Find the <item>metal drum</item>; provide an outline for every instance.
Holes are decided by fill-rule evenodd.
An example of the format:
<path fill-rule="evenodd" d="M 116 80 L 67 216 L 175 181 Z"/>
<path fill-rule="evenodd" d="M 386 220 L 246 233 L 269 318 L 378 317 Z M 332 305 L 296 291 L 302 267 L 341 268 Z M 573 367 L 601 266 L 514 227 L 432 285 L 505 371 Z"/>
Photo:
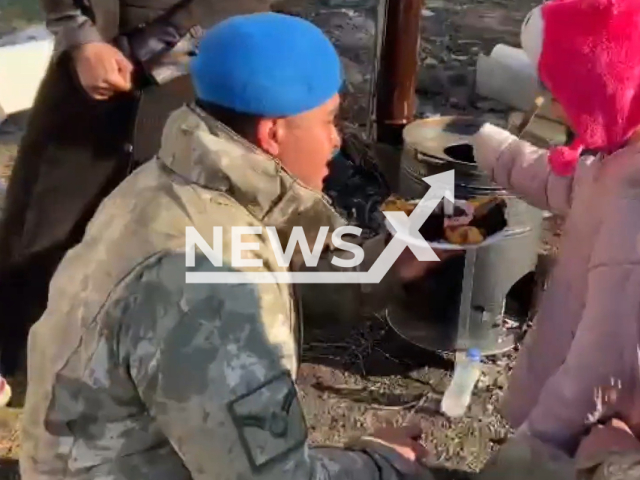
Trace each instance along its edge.
<path fill-rule="evenodd" d="M 414 122 L 404 130 L 404 147 L 401 163 L 399 194 L 406 198 L 421 198 L 429 188 L 421 178 L 453 169 L 455 173 L 455 197 L 465 199 L 488 195 L 502 195 L 507 201 L 508 233 L 504 239 L 484 247 L 468 250 L 460 256 L 443 262 L 425 278 L 405 288 L 406 295 L 392 306 L 389 311 L 390 323 L 397 332 L 411 342 L 431 350 L 448 351 L 477 347 L 486 355 L 506 351 L 514 345 L 516 331 L 505 328 L 510 323 L 526 320 L 533 296 L 538 250 L 542 226 L 543 212 L 531 206 L 492 183 L 475 163 L 469 137 L 481 127 L 481 122 L 473 118 L 455 117 L 442 117 Z"/>

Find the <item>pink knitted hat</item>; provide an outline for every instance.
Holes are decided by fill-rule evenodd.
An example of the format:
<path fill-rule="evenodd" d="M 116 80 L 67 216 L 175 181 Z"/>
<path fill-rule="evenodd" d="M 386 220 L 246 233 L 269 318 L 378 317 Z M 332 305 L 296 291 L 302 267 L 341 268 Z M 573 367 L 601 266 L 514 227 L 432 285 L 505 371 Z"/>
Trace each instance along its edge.
<path fill-rule="evenodd" d="M 540 80 L 564 109 L 576 139 L 570 146 L 551 149 L 549 157 L 551 167 L 557 175 L 570 175 L 575 169 L 583 148 L 609 154 L 624 146 L 628 139 L 640 126 L 640 0 L 551 0 L 533 10 L 525 20 L 522 29 L 522 47 L 536 66 Z"/>

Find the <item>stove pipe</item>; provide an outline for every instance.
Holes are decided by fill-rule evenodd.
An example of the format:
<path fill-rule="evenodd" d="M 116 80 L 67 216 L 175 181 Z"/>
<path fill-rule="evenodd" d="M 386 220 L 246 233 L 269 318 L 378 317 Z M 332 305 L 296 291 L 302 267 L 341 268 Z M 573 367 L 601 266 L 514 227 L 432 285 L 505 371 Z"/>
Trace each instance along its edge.
<path fill-rule="evenodd" d="M 377 127 L 377 142 L 398 146 L 402 145 L 402 132 L 405 126 L 414 120 L 416 105 L 416 98 L 415 91 L 417 75 L 420 37 L 420 23 L 422 7 L 422 0 L 387 0 L 384 31 L 380 55 L 380 66 L 378 75 L 375 110 Z"/>

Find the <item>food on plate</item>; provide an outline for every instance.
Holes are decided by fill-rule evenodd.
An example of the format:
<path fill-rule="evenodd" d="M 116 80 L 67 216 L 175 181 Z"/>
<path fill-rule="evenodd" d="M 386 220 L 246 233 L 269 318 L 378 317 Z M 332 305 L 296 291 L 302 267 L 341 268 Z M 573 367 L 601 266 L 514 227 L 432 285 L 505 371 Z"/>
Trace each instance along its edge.
<path fill-rule="evenodd" d="M 384 202 L 381 209 L 384 211 L 402 211 L 408 215 L 410 215 L 416 207 L 418 201 L 409 201 L 396 196 L 392 195 Z"/>
<path fill-rule="evenodd" d="M 474 213 L 474 207 L 467 202 L 457 200 L 454 206 L 453 216 L 444 215 L 444 228 L 446 229 L 450 227 L 459 227 L 467 225 L 472 221 Z M 440 208 L 444 209 L 442 203 Z"/>
<path fill-rule="evenodd" d="M 467 226 L 451 227 L 445 229 L 445 238 L 449 243 L 459 245 L 469 245 L 481 243 L 486 239 L 478 228 L 466 225 Z"/>
<path fill-rule="evenodd" d="M 473 211 L 468 205 L 461 201 L 455 201 L 453 215 L 449 217 L 444 214 L 444 209 L 442 201 L 431 214 L 419 230 L 423 237 L 430 242 L 435 242 L 445 240 L 447 235 L 448 230 L 464 226 L 472 219 Z"/>
<path fill-rule="evenodd" d="M 507 225 L 506 211 L 507 207 L 506 201 L 500 197 L 490 197 L 481 203 L 475 204 L 473 218 L 468 225 L 479 229 L 485 238 L 493 235 L 505 229 Z"/>
<path fill-rule="evenodd" d="M 455 200 L 453 216 L 445 216 L 443 202 L 440 203 L 423 224 L 419 231 L 426 241 L 431 242 L 445 241 L 452 244 L 461 245 L 472 245 L 481 243 L 489 237 L 501 231 L 507 227 L 506 210 L 506 202 L 503 198 L 494 196 L 474 198 L 468 201 Z M 410 201 L 394 196 L 388 199 L 383 205 L 382 211 L 401 211 L 410 216 L 419 201 Z"/>

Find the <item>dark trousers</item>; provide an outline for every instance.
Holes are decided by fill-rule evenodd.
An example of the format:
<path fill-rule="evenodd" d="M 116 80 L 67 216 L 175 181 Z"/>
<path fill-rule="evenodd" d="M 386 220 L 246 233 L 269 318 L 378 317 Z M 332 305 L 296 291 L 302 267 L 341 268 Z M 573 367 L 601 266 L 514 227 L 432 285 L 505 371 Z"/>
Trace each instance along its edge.
<path fill-rule="evenodd" d="M 193 91 L 189 77 L 179 78 L 165 85 L 146 88 L 142 96 L 124 95 L 105 102 L 91 101 L 78 85 L 69 64 L 62 58 L 59 63 L 52 65 L 43 82 L 15 163 L 8 187 L 4 216 L 0 226 L 0 369 L 6 376 L 15 373 L 25 349 L 28 331 L 46 309 L 49 282 L 65 253 L 82 240 L 87 225 L 104 199 L 126 178 L 132 166 L 141 164 L 157 152 L 163 127 L 169 114 L 184 103 L 193 100 Z M 125 147 L 133 143 L 133 153 Z"/>
<path fill-rule="evenodd" d="M 13 376 L 23 364 L 29 329 L 42 315 L 46 308 L 50 280 L 67 250 L 65 247 L 56 247 L 35 255 L 26 262 L 7 271 L 0 279 L 0 308 L 2 319 L 0 323 L 0 372 L 6 376 Z"/>
<path fill-rule="evenodd" d="M 125 145 L 129 140 L 136 111 L 136 97 L 124 95 L 115 100 L 101 103 L 90 99 L 79 86 L 67 57 L 51 65 L 42 83 L 28 122 L 9 181 L 0 232 L 0 371 L 9 376 L 15 374 L 23 358 L 29 329 L 40 317 L 46 308 L 49 282 L 65 253 L 82 239 L 85 228 L 103 199 L 126 177 L 130 164 Z"/>

